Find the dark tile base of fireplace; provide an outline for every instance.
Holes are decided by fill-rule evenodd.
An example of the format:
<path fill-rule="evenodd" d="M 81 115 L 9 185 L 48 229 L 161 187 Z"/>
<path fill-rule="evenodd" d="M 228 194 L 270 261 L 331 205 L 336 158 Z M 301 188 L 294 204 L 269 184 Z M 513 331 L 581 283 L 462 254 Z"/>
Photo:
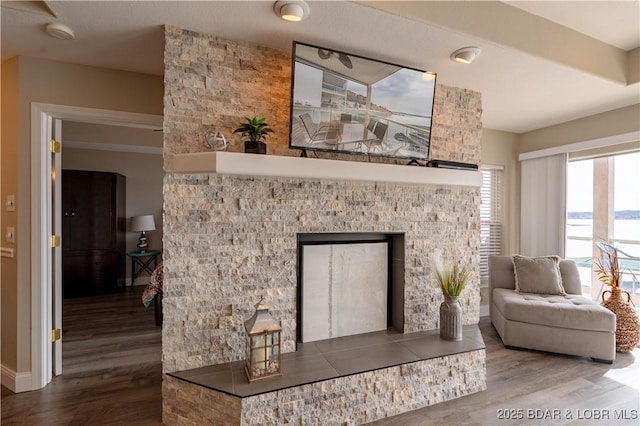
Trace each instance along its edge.
<path fill-rule="evenodd" d="M 477 325 L 464 326 L 462 341 L 456 342 L 443 340 L 439 336 L 439 330 L 405 334 L 392 330 L 377 332 L 307 343 L 298 343 L 298 351 L 282 355 L 282 376 L 249 383 L 244 371 L 244 362 L 240 361 L 168 373 L 169 376 L 236 397 L 242 398 L 332 379 L 456 354 L 484 349 L 485 345 Z"/>

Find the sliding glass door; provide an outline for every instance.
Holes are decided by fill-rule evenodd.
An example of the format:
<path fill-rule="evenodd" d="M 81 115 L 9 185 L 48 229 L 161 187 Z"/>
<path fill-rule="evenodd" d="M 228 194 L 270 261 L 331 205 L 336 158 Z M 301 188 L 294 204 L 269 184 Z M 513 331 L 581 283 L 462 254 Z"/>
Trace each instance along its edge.
<path fill-rule="evenodd" d="M 583 294 L 591 296 L 592 278 L 592 258 L 594 246 L 593 233 L 593 160 L 570 161 L 567 167 L 567 221 L 565 253 L 566 258 L 574 260 L 578 266 L 583 286 Z"/>
<path fill-rule="evenodd" d="M 598 300 L 605 289 L 592 272 L 594 261 L 602 256 L 596 243 L 601 242 L 612 244 L 619 249 L 622 273 L 622 288 L 632 294 L 635 305 L 640 305 L 640 152 L 636 152 L 592 159 L 570 161 L 567 170 L 567 224 L 566 257 L 575 260 L 578 264 L 583 285 L 583 294 Z"/>

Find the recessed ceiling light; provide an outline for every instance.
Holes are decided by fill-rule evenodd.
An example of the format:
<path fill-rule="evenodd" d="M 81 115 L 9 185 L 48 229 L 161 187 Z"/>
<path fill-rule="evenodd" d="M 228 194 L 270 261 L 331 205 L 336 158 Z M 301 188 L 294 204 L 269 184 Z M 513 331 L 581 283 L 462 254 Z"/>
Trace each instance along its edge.
<path fill-rule="evenodd" d="M 74 34 L 72 30 L 67 26 L 63 24 L 59 23 L 51 23 L 46 26 L 46 30 L 49 35 L 55 38 L 63 40 L 70 40 L 75 38 Z"/>
<path fill-rule="evenodd" d="M 277 16 L 278 16 L 285 20 L 290 21 L 297 22 L 307 18 L 310 14 L 310 10 L 309 6 L 305 1 L 301 0 L 278 0 L 274 5 L 274 10 Z"/>
<path fill-rule="evenodd" d="M 469 64 L 474 61 L 478 57 L 479 57 L 481 53 L 481 49 L 477 47 L 465 47 L 455 51 L 450 55 L 450 59 L 453 61 L 462 63 Z"/>

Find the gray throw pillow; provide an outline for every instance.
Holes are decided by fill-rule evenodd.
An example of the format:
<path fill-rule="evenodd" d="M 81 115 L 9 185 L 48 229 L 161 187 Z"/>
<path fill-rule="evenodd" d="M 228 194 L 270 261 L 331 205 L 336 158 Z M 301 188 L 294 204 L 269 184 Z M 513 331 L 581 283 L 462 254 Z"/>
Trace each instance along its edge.
<path fill-rule="evenodd" d="M 513 254 L 512 259 L 514 267 L 516 292 L 557 295 L 566 295 L 562 282 L 559 265 L 561 259 L 557 256 L 527 257 Z"/>

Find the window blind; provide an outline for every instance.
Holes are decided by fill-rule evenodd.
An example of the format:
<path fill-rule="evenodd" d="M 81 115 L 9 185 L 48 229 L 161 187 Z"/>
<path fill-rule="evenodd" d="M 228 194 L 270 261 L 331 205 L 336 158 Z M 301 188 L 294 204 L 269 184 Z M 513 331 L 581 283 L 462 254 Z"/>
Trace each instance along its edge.
<path fill-rule="evenodd" d="M 482 176 L 480 216 L 480 235 L 481 239 L 480 250 L 480 273 L 481 281 L 483 285 L 488 283 L 488 256 L 493 254 L 497 255 L 501 254 L 502 232 L 501 224 L 502 194 L 502 183 L 503 167 L 499 166 L 482 165 L 480 169 Z"/>

